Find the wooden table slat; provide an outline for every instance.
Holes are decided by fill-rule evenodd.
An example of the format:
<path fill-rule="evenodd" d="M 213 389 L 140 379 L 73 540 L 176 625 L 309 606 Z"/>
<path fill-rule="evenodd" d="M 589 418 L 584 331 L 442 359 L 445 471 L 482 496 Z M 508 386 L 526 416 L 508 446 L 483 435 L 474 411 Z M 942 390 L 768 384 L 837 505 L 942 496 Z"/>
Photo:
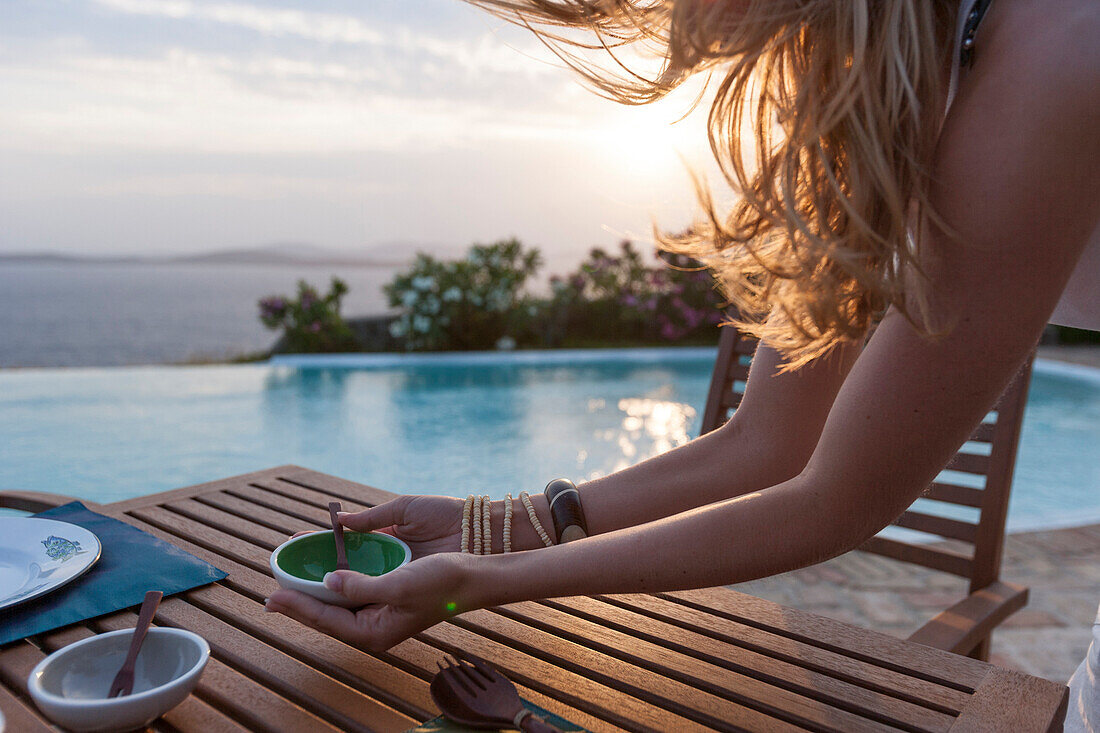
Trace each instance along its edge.
<path fill-rule="evenodd" d="M 206 525 L 246 542 L 262 547 L 268 554 L 288 539 L 287 533 L 270 529 L 211 505 L 204 504 L 192 499 L 174 501 L 164 505 L 165 509 Z"/>
<path fill-rule="evenodd" d="M 31 700 L 20 698 L 4 687 L 0 687 L 0 711 L 6 720 L 7 730 L 20 733 L 50 733 L 53 729 L 47 719 L 41 715 Z"/>
<path fill-rule="evenodd" d="M 220 585 L 213 585 L 187 592 L 187 601 L 206 612 L 223 619 L 232 619 L 239 629 L 277 649 L 302 661 L 314 656 L 313 665 L 330 676 L 418 719 L 429 718 L 440 714 L 429 696 L 427 681 L 406 672 L 329 636 L 282 615 L 267 613 L 261 605 Z"/>
<path fill-rule="evenodd" d="M 761 728 L 781 721 L 800 727 L 833 727 L 852 732 L 881 730 L 882 726 L 865 718 L 794 693 L 668 650 L 659 650 L 645 658 L 623 659 L 594 648 L 603 644 L 612 644 L 619 633 L 605 628 L 596 638 L 601 642 L 583 645 L 508 617 L 476 610 L 458 617 L 467 628 L 586 677 L 716 729 Z M 695 680 L 691 684 L 661 674 L 660 667 L 674 665 Z M 946 730 L 948 721 L 940 720 L 926 730 Z M 634 652 L 644 655 L 645 643 L 635 639 Z"/>
<path fill-rule="evenodd" d="M 268 558 L 270 554 L 256 545 L 220 531 L 202 523 L 164 509 L 152 507 L 133 510 L 131 515 L 167 533 L 175 543 L 186 538 L 190 544 L 199 545 L 222 557 L 263 573 L 270 573 Z"/>
<path fill-rule="evenodd" d="M 251 521 L 268 529 L 276 531 L 285 539 L 299 531 L 327 528 L 328 523 L 308 522 L 280 511 L 248 501 L 227 492 L 217 492 L 194 498 L 195 501 Z M 320 515 L 320 509 L 316 512 Z"/>
<path fill-rule="evenodd" d="M 47 655 L 28 640 L 22 640 L 0 648 L 0 683 L 19 696 L 30 701 L 27 686 L 27 681 L 30 674 L 39 661 Z"/>
<path fill-rule="evenodd" d="M 912 674 L 945 686 L 973 692 L 985 677 L 989 666 L 982 662 L 915 644 L 806 612 L 781 606 L 754 597 L 718 588 L 662 594 L 658 596 L 692 607 L 716 614 L 846 656 L 866 661 L 885 668 Z"/>
<path fill-rule="evenodd" d="M 269 492 L 297 500 L 312 505 L 317 508 L 326 509 L 329 503 L 333 501 L 340 501 L 345 511 L 357 512 L 370 507 L 368 503 L 358 501 L 330 493 L 320 491 L 304 485 L 285 481 L 281 477 L 262 481 L 252 482 L 252 486 L 263 489 Z"/>
<path fill-rule="evenodd" d="M 327 526 L 329 517 L 327 508 L 323 509 L 256 486 L 248 485 L 243 485 L 224 490 L 218 494 L 236 498 L 249 503 L 287 516 L 293 521 L 298 521 L 305 525 L 316 525 L 322 527 Z"/>
<path fill-rule="evenodd" d="M 365 729 L 357 722 L 361 717 L 387 730 L 404 729 L 415 726 L 418 721 L 402 714 L 357 690 L 327 676 L 305 663 L 274 648 L 179 598 L 170 598 L 163 602 L 157 616 L 172 626 L 190 629 L 207 639 L 218 658 L 286 698 L 305 705 L 307 692 L 311 712 L 330 720 L 339 727 L 347 729 Z"/>
<path fill-rule="evenodd" d="M 298 466 L 285 465 L 241 475 L 224 478 L 196 485 L 157 493 L 149 494 L 101 506 L 95 510 L 114 515 L 140 507 L 155 506 L 180 498 L 188 498 L 192 496 L 239 485 L 243 482 L 260 481 L 286 474 L 294 474 L 305 470 Z"/>
<path fill-rule="evenodd" d="M 734 646 L 586 598 L 568 598 L 557 604 L 516 603 L 498 610 L 502 613 L 579 643 L 586 643 L 615 656 L 689 684 L 697 685 L 730 699 L 748 698 L 769 700 L 769 704 L 778 705 L 783 692 L 814 700 L 887 724 L 919 730 L 946 730 L 954 721 L 954 716 L 834 678 L 822 673 Z M 577 606 L 592 615 L 588 617 L 567 613 Z M 588 620 L 603 615 L 607 621 L 600 623 Z M 796 699 L 795 705 L 806 704 Z"/>
<path fill-rule="evenodd" d="M 603 604 L 633 612 L 676 628 L 769 658 L 805 669 L 808 674 L 817 673 L 854 685 L 904 700 L 915 701 L 931 709 L 956 714 L 969 702 L 970 694 L 891 669 L 887 669 L 853 657 L 775 634 L 722 617 L 717 617 L 664 599 L 651 596 L 636 595 L 632 596 L 617 596 L 598 600 Z"/>
<path fill-rule="evenodd" d="M 400 668 L 406 668 L 415 673 L 423 676 L 425 686 L 429 683 L 431 678 L 439 671 L 437 665 L 443 658 L 443 652 L 439 647 L 431 645 L 421 638 L 414 637 L 400 643 L 380 656 Z M 571 706 L 556 697 L 552 697 L 538 690 L 525 686 L 521 681 L 516 684 L 517 689 L 522 697 L 545 709 L 550 711 L 577 725 L 596 733 L 611 733 L 624 730 L 620 727 L 595 716 L 581 708 Z"/>
<path fill-rule="evenodd" d="M 975 692 L 972 705 L 960 715 L 951 731 L 955 733 L 987 733 L 1016 730 L 1061 732 L 1068 703 L 1068 688 L 1051 684 L 1043 680 L 1005 669 L 993 668 Z"/>
<path fill-rule="evenodd" d="M 435 625 L 417 637 L 426 640 L 443 651 L 454 654 L 470 653 L 489 661 L 517 684 L 535 689 L 627 730 L 684 731 L 702 731 L 710 728 L 616 689 L 610 688 L 584 676 L 565 669 L 472 631 L 447 623 Z M 776 721 L 769 730 L 786 731 L 792 728 Z"/>
<path fill-rule="evenodd" d="M 318 491 L 325 492 L 335 497 L 341 497 L 347 500 L 353 500 L 367 506 L 373 506 L 395 498 L 398 494 L 333 476 L 302 468 L 295 470 L 288 470 L 280 472 L 280 477 L 287 481 L 310 487 Z"/>

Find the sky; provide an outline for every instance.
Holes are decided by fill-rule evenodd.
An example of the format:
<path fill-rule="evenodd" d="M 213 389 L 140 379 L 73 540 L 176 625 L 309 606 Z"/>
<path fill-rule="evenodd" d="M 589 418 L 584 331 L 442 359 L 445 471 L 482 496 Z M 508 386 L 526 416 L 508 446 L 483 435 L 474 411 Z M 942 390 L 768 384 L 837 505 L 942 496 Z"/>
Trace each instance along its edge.
<path fill-rule="evenodd" d="M 704 171 L 707 152 L 701 112 L 673 125 L 688 109 L 696 90 L 685 89 L 652 106 L 628 107 L 593 96 L 529 34 L 458 0 L 4 0 L 0 5 L 0 252 L 37 251 L 96 254 L 169 254 L 294 242 L 355 251 L 392 243 L 455 245 L 515 236 L 555 257 L 628 238 L 648 242 L 653 220 L 673 230 L 689 222 L 694 205 L 685 164 Z"/>

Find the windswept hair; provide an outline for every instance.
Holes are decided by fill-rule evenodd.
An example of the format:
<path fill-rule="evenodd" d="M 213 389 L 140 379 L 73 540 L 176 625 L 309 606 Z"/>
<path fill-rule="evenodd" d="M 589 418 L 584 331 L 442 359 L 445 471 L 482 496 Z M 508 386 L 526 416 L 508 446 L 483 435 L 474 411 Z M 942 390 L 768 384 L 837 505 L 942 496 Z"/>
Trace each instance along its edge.
<path fill-rule="evenodd" d="M 946 87 L 945 73 L 952 51 L 957 0 L 466 0 L 532 30 L 599 93 L 626 104 L 643 104 L 661 98 L 697 72 L 718 81 L 708 116 L 709 143 L 726 182 L 738 196 L 730 212 L 719 212 L 706 186 L 696 186 L 703 213 L 685 234 L 657 234 L 663 248 L 697 257 L 711 267 L 739 315 L 736 324 L 781 351 L 792 369 L 823 355 L 843 340 L 859 339 L 884 308 L 892 304 L 925 334 L 934 332 L 927 315 L 927 284 L 919 266 L 919 220 L 938 221 L 929 201 L 930 169 Z M 626 47 L 658 61 L 648 75 L 623 60 Z M 606 52 L 603 63 L 592 62 L 593 51 Z"/>

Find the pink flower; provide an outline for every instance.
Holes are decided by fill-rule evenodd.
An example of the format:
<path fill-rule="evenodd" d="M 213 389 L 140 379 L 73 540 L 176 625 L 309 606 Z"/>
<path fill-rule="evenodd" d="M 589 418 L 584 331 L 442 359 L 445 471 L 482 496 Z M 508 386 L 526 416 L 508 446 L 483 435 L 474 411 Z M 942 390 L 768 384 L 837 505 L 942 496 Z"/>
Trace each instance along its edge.
<path fill-rule="evenodd" d="M 313 333 L 318 333 L 321 329 L 321 325 L 319 321 L 315 321 L 310 325 L 309 330 Z"/>

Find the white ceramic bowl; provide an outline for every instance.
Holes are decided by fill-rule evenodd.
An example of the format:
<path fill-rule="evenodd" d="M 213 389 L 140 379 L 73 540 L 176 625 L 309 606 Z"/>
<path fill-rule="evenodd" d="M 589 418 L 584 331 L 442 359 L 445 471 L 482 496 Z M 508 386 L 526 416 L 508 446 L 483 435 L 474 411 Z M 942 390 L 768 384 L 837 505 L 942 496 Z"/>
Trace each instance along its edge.
<path fill-rule="evenodd" d="M 184 700 L 195 687 L 210 655 L 209 646 L 203 638 L 191 632 L 174 628 L 154 627 L 149 630 L 136 661 L 133 693 L 127 696 L 107 699 L 108 691 L 127 654 L 133 634 L 133 629 L 113 631 L 88 638 L 65 647 L 48 656 L 33 669 L 28 680 L 29 693 L 45 715 L 63 727 L 78 732 L 128 730 L 146 725 Z"/>
<path fill-rule="evenodd" d="M 325 571 L 335 569 L 335 548 L 332 530 L 323 530 L 291 539 L 276 548 L 270 557 L 270 566 L 276 580 L 281 587 L 302 592 L 329 604 L 352 608 L 360 605 L 325 587 L 322 581 Z M 411 548 L 401 540 L 389 534 L 374 532 L 363 533 L 344 531 L 351 569 L 374 575 L 395 570 L 409 563 L 412 557 Z M 297 575 L 288 572 L 283 566 L 297 565 L 301 574 Z M 295 545 L 312 545 L 313 549 L 303 558 L 302 548 Z M 326 552 L 318 552 L 320 544 Z M 283 564 L 279 560 L 286 553 Z M 379 545 L 385 546 L 384 551 L 380 550 Z M 309 575 L 312 579 L 302 576 Z"/>

